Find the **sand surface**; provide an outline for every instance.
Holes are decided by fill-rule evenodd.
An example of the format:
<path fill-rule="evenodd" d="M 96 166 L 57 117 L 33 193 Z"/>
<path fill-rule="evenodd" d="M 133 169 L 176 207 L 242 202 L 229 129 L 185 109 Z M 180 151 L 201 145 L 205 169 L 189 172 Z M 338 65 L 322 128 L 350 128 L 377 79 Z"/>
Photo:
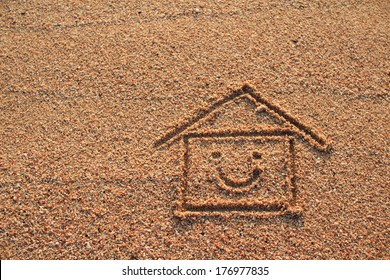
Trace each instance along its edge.
<path fill-rule="evenodd" d="M 390 1 L 172 1 L 73 1 L 53 1 L 0 1 L 0 259 L 389 259 L 390 226 L 390 115 Z"/>

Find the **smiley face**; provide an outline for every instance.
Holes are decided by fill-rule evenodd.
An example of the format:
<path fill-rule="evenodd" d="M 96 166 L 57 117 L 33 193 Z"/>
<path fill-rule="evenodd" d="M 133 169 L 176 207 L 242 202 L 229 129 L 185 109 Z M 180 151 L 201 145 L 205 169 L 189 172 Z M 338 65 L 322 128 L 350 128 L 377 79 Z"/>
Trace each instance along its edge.
<path fill-rule="evenodd" d="M 218 175 L 219 186 L 224 189 L 236 193 L 240 193 L 248 191 L 254 187 L 255 187 L 260 178 L 261 174 L 264 170 L 264 166 L 259 163 L 261 163 L 262 155 L 259 151 L 252 151 L 249 156 L 249 165 L 252 166 L 252 170 L 249 172 L 251 175 L 244 179 L 238 179 L 233 176 L 229 172 L 225 172 L 223 166 L 224 161 L 222 153 L 219 151 L 213 151 L 210 155 L 215 164 L 215 169 Z"/>
<path fill-rule="evenodd" d="M 262 205 L 263 201 L 279 201 L 290 199 L 291 195 L 289 181 L 289 172 L 290 168 L 288 164 L 289 146 L 288 138 L 281 136 L 270 136 L 248 137 L 193 137 L 189 138 L 185 148 L 182 196 L 184 202 L 195 206 L 204 205 L 214 205 L 219 203 L 226 206 L 230 203 L 258 205 Z"/>

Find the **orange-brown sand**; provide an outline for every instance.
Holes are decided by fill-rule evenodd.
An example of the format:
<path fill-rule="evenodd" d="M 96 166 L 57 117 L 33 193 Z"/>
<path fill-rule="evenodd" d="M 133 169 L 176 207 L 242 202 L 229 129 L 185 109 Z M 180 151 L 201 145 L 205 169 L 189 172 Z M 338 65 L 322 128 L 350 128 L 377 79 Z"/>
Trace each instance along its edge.
<path fill-rule="evenodd" d="M 390 1 L 369 1 L 248 1 L 111 1 L 33 1 L 22 3 L 0 1 L 0 259 L 389 259 L 390 173 L 390 105 Z"/>

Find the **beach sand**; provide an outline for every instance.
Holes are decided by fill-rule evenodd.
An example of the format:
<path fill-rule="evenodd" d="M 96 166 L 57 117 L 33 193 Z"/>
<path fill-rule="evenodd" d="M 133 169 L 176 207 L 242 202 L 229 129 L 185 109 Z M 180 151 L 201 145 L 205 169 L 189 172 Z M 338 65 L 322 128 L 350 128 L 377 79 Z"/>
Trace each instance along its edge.
<path fill-rule="evenodd" d="M 390 173 L 390 105 L 390 1 L 384 1 L 212 1 L 112 1 L 73 1 L 57 4 L 53 1 L 0 2 L 0 259 L 389 259 Z"/>

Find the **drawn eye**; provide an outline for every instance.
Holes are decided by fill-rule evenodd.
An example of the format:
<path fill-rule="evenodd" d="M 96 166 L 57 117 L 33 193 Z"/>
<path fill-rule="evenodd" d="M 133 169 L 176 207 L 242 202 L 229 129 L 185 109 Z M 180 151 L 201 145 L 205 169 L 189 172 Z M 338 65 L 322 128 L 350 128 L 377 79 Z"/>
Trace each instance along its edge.
<path fill-rule="evenodd" d="M 221 157 L 221 153 L 218 151 L 214 151 L 214 153 L 213 151 L 211 155 L 212 157 L 212 158 L 216 159 Z"/>
<path fill-rule="evenodd" d="M 256 151 L 255 150 L 252 154 L 254 159 L 261 159 L 262 157 L 261 153 L 260 153 Z"/>

